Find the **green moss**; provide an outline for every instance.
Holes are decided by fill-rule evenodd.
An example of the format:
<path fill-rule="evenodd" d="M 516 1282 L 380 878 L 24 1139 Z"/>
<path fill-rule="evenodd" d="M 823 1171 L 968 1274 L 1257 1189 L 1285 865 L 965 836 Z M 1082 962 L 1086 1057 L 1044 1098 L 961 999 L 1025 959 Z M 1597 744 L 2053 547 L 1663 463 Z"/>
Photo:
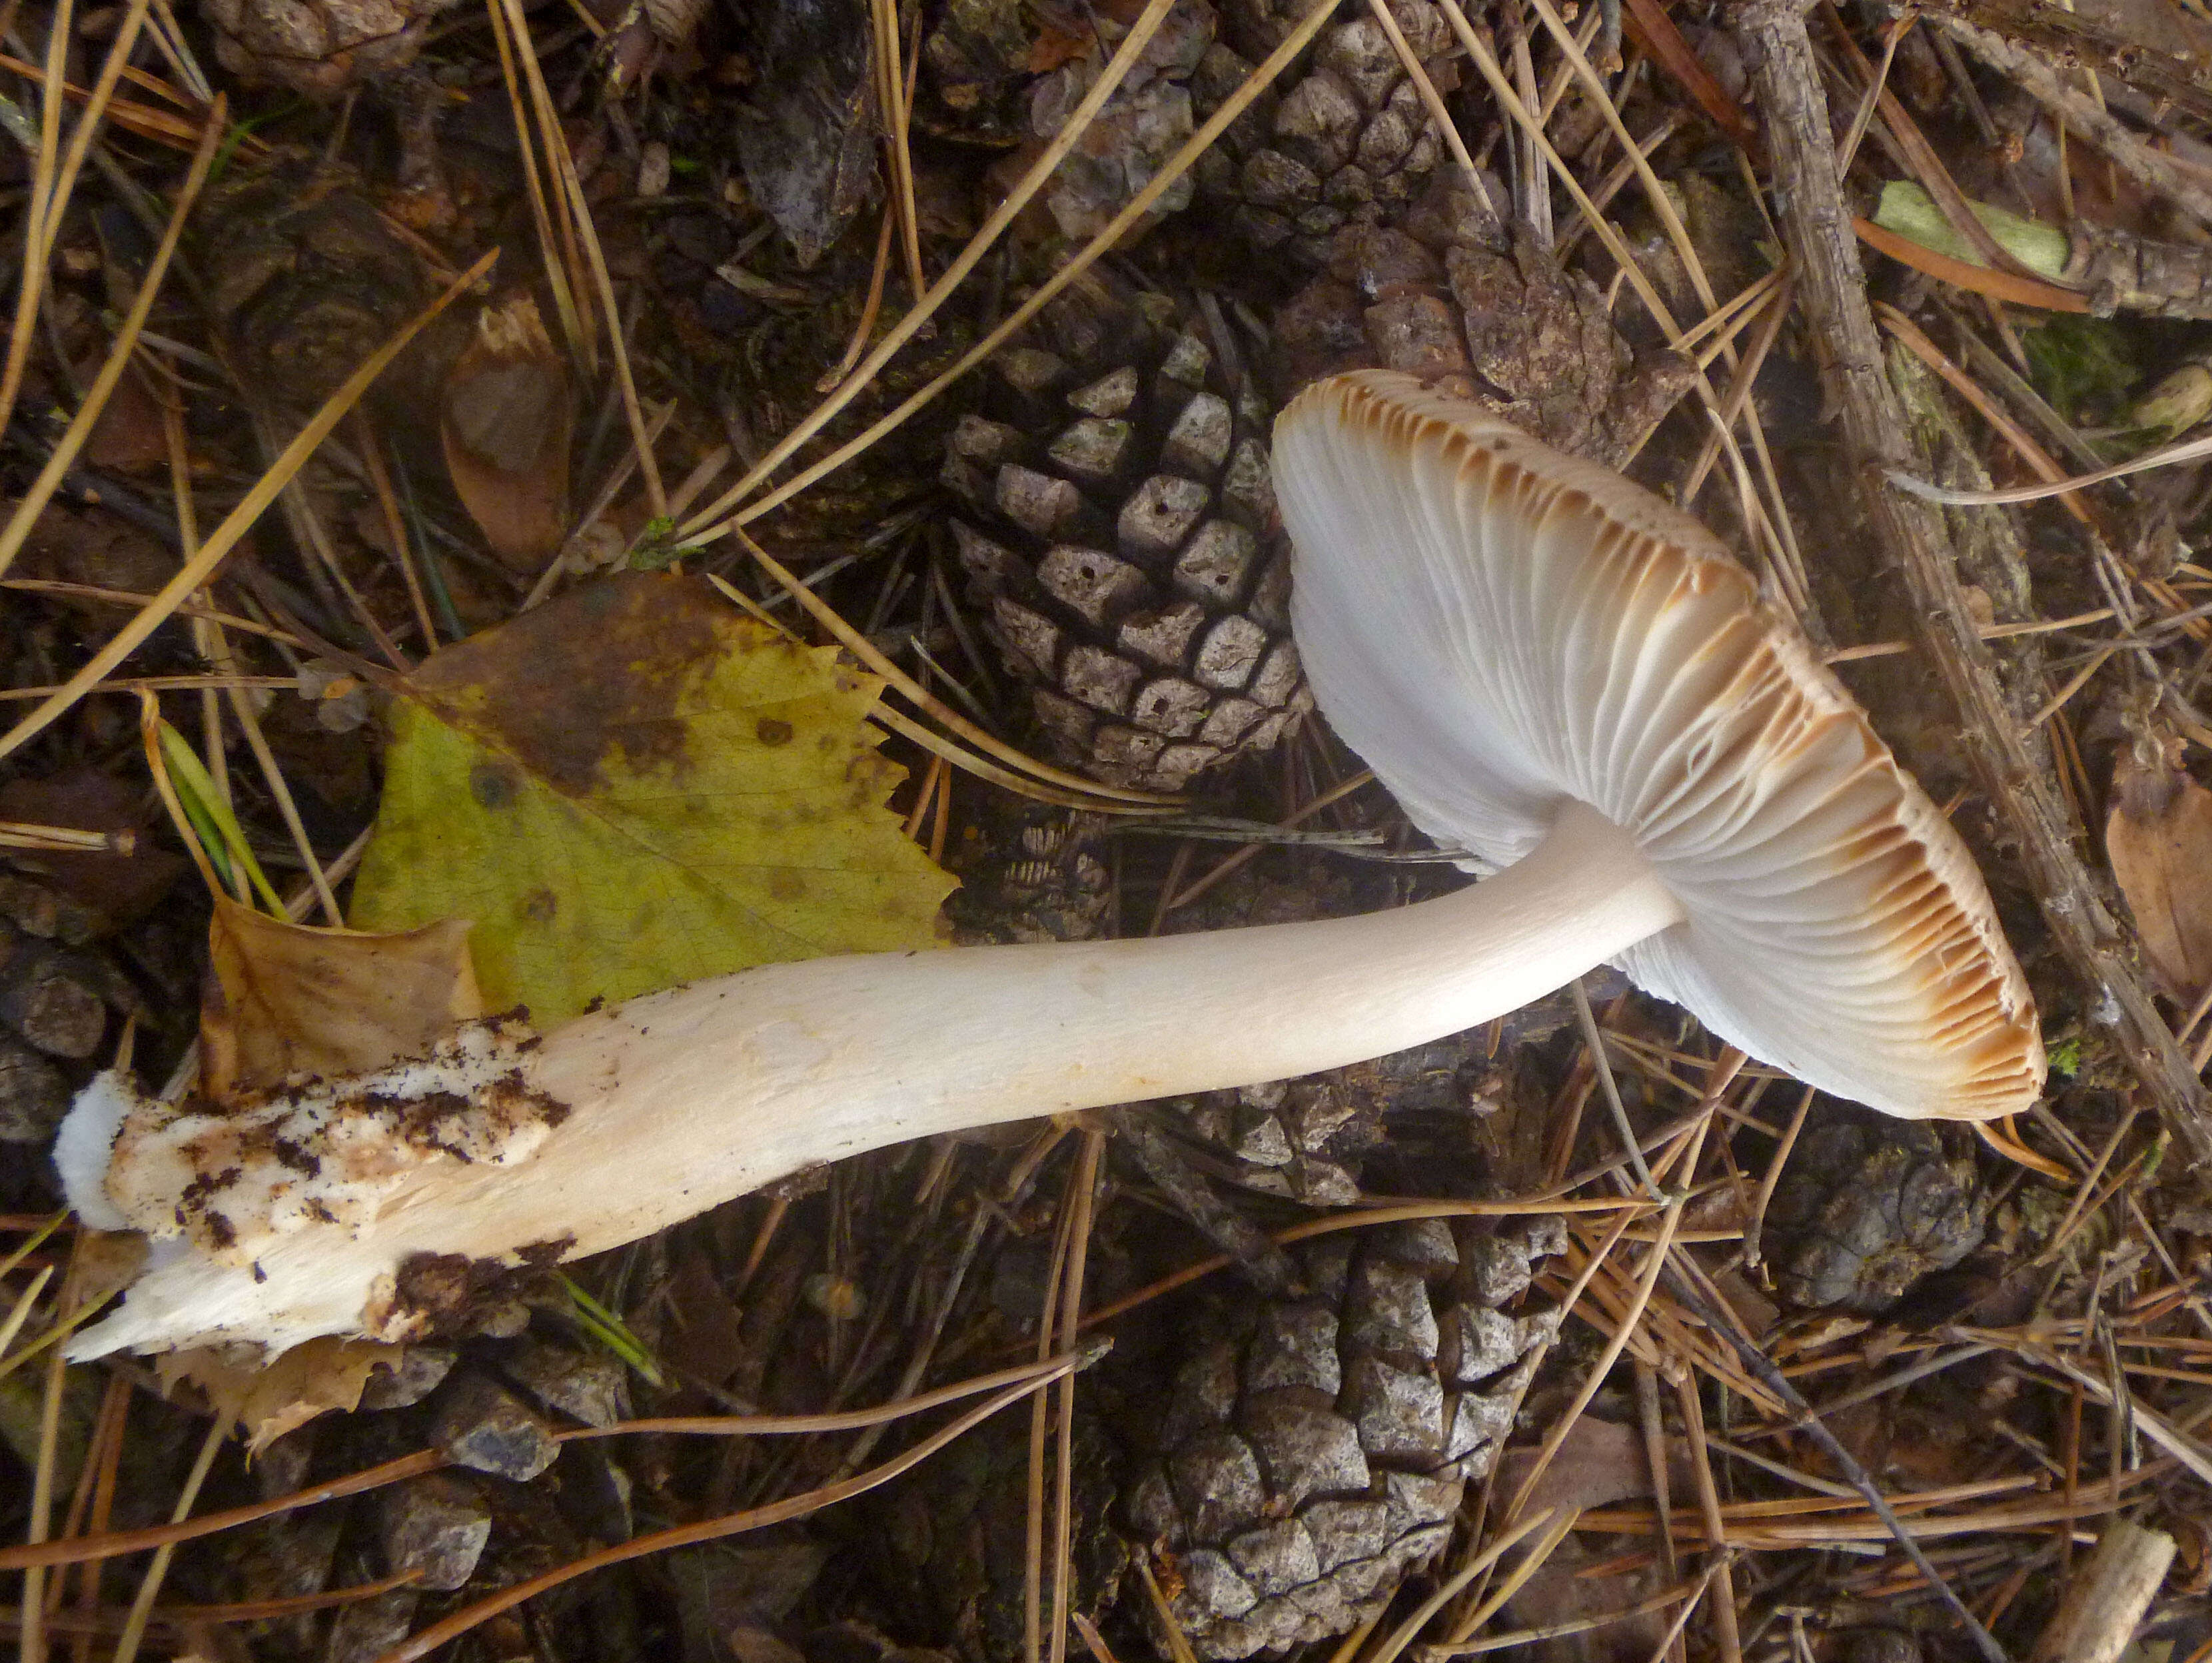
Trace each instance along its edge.
<path fill-rule="evenodd" d="M 2019 332 L 2029 364 L 2030 379 L 2039 393 L 2069 422 L 2082 422 L 2088 411 L 2100 416 L 2116 407 L 2142 377 L 2142 371 L 2128 331 L 2115 321 L 2076 315 L 2059 315 Z"/>

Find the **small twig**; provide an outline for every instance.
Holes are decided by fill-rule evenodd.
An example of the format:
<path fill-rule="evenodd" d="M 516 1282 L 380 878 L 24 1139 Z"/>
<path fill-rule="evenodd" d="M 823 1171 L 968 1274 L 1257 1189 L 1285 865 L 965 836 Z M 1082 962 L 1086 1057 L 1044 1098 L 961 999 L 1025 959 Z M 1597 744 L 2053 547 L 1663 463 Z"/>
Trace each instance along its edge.
<path fill-rule="evenodd" d="M 1894 94 L 1886 90 L 1832 7 L 1825 2 L 1819 7 L 1831 38 L 1869 90 L 1869 96 L 1898 154 L 1903 159 L 1953 231 L 1994 270 L 2038 280 L 2043 278 L 2002 245 L 1980 221 L 1936 151 Z M 1847 152 L 1838 156 L 1838 174 L 1847 171 L 1850 157 Z"/>
<path fill-rule="evenodd" d="M 1763 1260 L 1762 1239 L 1765 1220 L 1776 1188 L 1805 1123 L 1815 1093 L 1813 1087 L 1804 1087 L 1798 1104 L 1763 1177 L 1750 1219 L 1747 1223 L 1744 1238 L 1746 1265 L 1756 1269 Z"/>
<path fill-rule="evenodd" d="M 2106 1527 L 2082 1577 L 2068 1589 L 2060 1610 L 2038 1642 L 2033 1656 L 2059 1663 L 2115 1663 L 2134 1638 L 2178 1551 L 2175 1538 L 2118 1517 Z"/>

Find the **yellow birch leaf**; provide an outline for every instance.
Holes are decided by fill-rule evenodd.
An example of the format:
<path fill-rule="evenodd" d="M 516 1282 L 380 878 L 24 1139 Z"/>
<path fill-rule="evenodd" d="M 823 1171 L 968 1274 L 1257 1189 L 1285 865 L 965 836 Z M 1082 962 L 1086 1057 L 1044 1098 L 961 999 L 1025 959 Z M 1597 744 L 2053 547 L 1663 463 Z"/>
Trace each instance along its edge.
<path fill-rule="evenodd" d="M 800 646 L 732 610 L 700 579 L 634 573 L 587 586 L 426 660 L 395 698 L 384 797 L 352 900 L 356 927 L 398 931 L 449 918 L 471 919 L 477 978 L 490 1009 L 526 1005 L 539 1028 L 553 1027 L 591 1006 L 755 965 L 836 953 L 908 950 L 937 944 L 936 911 L 953 882 L 928 860 L 883 806 L 904 773 L 881 756 L 866 718 L 882 693 L 879 681 L 839 662 L 836 648 Z"/>

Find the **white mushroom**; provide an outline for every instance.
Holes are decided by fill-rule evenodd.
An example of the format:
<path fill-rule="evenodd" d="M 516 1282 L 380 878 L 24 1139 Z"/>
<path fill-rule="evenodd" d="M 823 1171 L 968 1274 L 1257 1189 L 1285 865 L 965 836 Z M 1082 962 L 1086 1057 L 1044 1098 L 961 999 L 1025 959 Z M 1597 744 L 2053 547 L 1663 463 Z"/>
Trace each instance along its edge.
<path fill-rule="evenodd" d="M 1276 486 L 1296 548 L 1295 628 L 1320 707 L 1424 829 L 1499 871 L 1448 896 L 1377 915 L 1152 939 L 837 957 L 765 967 L 634 1000 L 537 1039 L 476 1029 L 431 1061 L 210 1114 L 149 1102 L 108 1075 L 74 1109 L 61 1146 L 70 1197 L 89 1222 L 145 1230 L 155 1252 L 122 1309 L 76 1338 L 72 1356 L 234 1339 L 283 1347 L 326 1332 L 403 1337 L 421 1326 L 428 1288 L 472 1265 L 591 1253 L 636 1239 L 794 1171 L 908 1138 L 1119 1102 L 1257 1083 L 1352 1063 L 1475 1026 L 1610 960 L 1754 1056 L 1893 1114 L 1979 1119 L 2026 1108 L 2040 1089 L 2044 1063 L 2032 1004 L 1969 856 L 1834 681 L 1704 528 L 1607 470 L 1563 457 L 1404 376 L 1361 373 L 1310 388 L 1277 424 Z"/>

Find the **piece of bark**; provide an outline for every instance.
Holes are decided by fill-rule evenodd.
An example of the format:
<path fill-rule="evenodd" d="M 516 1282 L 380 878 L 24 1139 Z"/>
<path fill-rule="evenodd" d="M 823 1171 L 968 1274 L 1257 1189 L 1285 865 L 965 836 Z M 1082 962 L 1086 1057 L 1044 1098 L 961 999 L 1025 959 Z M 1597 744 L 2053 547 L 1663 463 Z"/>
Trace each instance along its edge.
<path fill-rule="evenodd" d="M 1843 444 L 1875 542 L 1905 585 L 1929 665 L 1959 715 L 1963 750 L 2017 855 L 2057 945 L 2193 1167 L 2212 1162 L 2212 1127 L 2201 1085 L 2168 1029 L 2124 944 L 2126 939 L 2072 841 L 2067 818 L 2008 704 L 1955 568 L 1954 550 L 1939 509 L 1904 495 L 1887 481 L 1890 470 L 1919 473 L 1926 465 L 1909 447 L 1899 402 L 1887 379 L 1835 157 L 1829 118 L 1801 11 L 1796 0 L 1750 0 L 1732 19 L 1765 118 L 1784 236 L 1797 264 L 1799 302 L 1822 360 Z"/>

